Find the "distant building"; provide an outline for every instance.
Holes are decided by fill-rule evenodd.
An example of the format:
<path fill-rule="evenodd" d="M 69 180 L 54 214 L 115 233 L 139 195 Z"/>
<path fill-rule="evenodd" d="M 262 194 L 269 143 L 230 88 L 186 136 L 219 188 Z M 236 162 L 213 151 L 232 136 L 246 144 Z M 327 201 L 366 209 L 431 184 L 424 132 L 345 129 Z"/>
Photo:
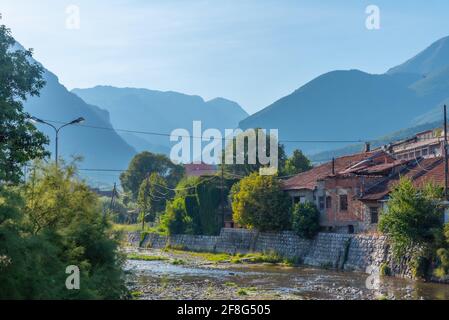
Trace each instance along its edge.
<path fill-rule="evenodd" d="M 412 138 L 397 142 L 391 144 L 387 146 L 389 152 L 395 156 L 398 159 L 408 160 L 422 157 L 425 158 L 439 157 L 444 154 L 443 149 L 443 133 L 441 129 L 435 129 L 422 132 L 417 134 Z"/>
<path fill-rule="evenodd" d="M 197 177 L 206 176 L 212 176 L 216 174 L 217 172 L 217 166 L 203 163 L 197 164 L 191 163 L 193 164 L 186 164 L 184 165 L 185 171 L 186 176 L 190 177 L 193 176 Z"/>

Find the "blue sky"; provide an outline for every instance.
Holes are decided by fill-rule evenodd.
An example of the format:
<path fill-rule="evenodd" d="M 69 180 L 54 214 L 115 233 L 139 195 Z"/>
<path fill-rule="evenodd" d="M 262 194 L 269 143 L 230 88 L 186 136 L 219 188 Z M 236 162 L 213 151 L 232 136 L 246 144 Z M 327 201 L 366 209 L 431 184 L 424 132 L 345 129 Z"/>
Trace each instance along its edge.
<path fill-rule="evenodd" d="M 219 96 L 239 102 L 250 114 L 258 111 L 321 74 L 335 69 L 359 69 L 372 73 L 381 73 L 411 57 L 441 37 L 449 35 L 449 2 L 445 0 L 415 1 L 344 0 L 312 1 L 252 0 L 229 1 L 111 0 L 82 1 L 42 0 L 2 0 L 0 4 L 1 22 L 11 28 L 15 37 L 26 47 L 34 48 L 36 58 L 57 75 L 62 83 L 69 88 L 105 85 L 140 87 L 158 90 L 170 90 L 199 95 L 207 100 Z M 366 7 L 373 4 L 380 8 L 381 30 L 369 30 L 365 28 Z M 65 27 L 66 7 L 72 4 L 80 8 L 80 30 L 70 30 Z"/>

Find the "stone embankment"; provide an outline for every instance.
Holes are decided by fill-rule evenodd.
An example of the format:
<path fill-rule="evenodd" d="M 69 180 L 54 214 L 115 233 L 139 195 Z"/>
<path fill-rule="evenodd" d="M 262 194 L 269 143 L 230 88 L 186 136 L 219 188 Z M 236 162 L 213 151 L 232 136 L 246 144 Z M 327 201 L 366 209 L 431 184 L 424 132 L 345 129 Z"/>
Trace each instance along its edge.
<path fill-rule="evenodd" d="M 369 273 L 376 272 L 382 265 L 387 266 L 393 275 L 404 277 L 411 277 L 410 269 L 406 267 L 406 259 L 401 263 L 395 263 L 392 258 L 390 247 L 386 238 L 382 236 L 371 235 L 326 233 L 320 233 L 312 240 L 300 238 L 292 232 L 288 231 L 272 233 L 254 231 L 243 229 L 233 229 L 223 228 L 219 236 L 180 235 L 165 236 L 153 233 L 147 234 L 142 241 L 140 232 L 128 233 L 128 242 L 135 246 L 160 249 L 167 247 L 180 248 L 185 250 L 233 254 L 255 252 L 274 252 L 286 258 L 293 259 L 305 265 L 366 272 Z"/>

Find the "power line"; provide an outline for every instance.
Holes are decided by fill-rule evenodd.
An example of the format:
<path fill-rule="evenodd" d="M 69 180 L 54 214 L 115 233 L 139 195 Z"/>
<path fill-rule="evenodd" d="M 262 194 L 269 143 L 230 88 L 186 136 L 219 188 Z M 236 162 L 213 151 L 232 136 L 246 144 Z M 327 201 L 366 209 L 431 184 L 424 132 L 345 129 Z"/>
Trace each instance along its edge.
<path fill-rule="evenodd" d="M 76 127 L 94 128 L 93 129 L 107 130 L 119 132 L 132 133 L 149 135 L 164 136 L 169 137 L 172 135 L 169 133 L 158 132 L 150 131 L 146 131 L 126 129 L 107 127 L 96 126 L 83 124 L 80 124 Z M 278 141 L 281 143 L 359 143 L 368 142 L 385 141 L 383 140 L 364 140 L 360 139 L 352 140 L 311 140 L 307 139 L 301 140 L 284 140 L 282 139 Z M 202 139 L 203 137 L 194 136 L 190 135 L 177 135 L 180 137 L 195 139 Z M 46 119 L 42 119 L 45 121 L 60 124 L 65 122 L 62 121 L 52 120 Z M 234 141 L 234 138 L 227 138 L 225 137 L 220 140 Z"/>

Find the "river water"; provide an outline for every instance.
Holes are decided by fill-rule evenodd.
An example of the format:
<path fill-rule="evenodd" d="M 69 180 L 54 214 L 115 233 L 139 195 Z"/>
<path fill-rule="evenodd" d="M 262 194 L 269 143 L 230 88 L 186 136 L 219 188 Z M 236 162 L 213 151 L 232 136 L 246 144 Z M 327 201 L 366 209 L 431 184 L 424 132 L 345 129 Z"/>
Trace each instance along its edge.
<path fill-rule="evenodd" d="M 353 272 L 340 272 L 318 268 L 300 267 L 286 267 L 267 265 L 254 265 L 209 267 L 190 265 L 175 265 L 167 261 L 151 261 L 129 260 L 126 265 L 126 270 L 129 275 L 129 286 L 134 290 L 141 292 L 140 299 L 341 299 L 377 299 L 381 298 L 394 299 L 449 299 L 449 285 L 430 283 L 387 277 L 380 277 L 368 278 L 368 274 Z"/>

